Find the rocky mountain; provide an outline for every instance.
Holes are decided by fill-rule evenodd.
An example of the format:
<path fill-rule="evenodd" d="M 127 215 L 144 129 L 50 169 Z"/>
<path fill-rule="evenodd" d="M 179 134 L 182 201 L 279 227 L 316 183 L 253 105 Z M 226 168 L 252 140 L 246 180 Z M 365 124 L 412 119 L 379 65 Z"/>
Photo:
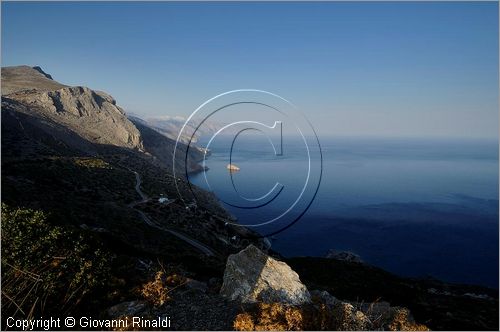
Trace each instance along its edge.
<path fill-rule="evenodd" d="M 117 106 L 115 100 L 105 93 L 97 92 L 85 87 L 65 87 L 58 90 L 44 92 L 36 90 L 23 90 L 3 96 L 2 106 L 8 116 L 18 118 L 18 122 L 32 117 L 31 123 L 37 123 L 42 124 L 38 127 L 42 132 L 45 128 L 48 134 L 58 135 L 57 139 L 64 142 L 70 146 L 79 149 L 88 154 L 96 154 L 100 146 L 110 146 L 121 147 L 139 151 L 143 151 L 142 137 L 138 129 L 126 118 L 122 109 Z M 43 125 L 49 122 L 58 124 L 90 144 L 88 148 L 83 145 L 75 145 L 76 142 L 62 132 L 55 132 Z"/>
<path fill-rule="evenodd" d="M 175 141 L 160 134 L 152 128 L 137 122 L 137 126 L 128 119 L 122 108 L 118 106 L 114 98 L 106 93 L 79 86 L 71 87 L 58 83 L 38 67 L 19 66 L 2 68 L 2 121 L 9 125 L 4 126 L 10 134 L 17 130 L 17 136 L 21 136 L 30 141 L 30 146 L 39 150 L 57 151 L 63 153 L 67 151 L 78 151 L 84 155 L 98 155 L 114 148 L 122 148 L 146 157 L 151 157 L 164 166 L 172 168 L 172 157 Z M 202 157 L 201 151 L 191 148 L 188 159 L 188 171 L 197 171 L 201 168 L 197 163 Z M 182 168 L 184 164 L 181 160 L 176 166 Z M 186 150 L 185 145 L 179 148 Z"/>

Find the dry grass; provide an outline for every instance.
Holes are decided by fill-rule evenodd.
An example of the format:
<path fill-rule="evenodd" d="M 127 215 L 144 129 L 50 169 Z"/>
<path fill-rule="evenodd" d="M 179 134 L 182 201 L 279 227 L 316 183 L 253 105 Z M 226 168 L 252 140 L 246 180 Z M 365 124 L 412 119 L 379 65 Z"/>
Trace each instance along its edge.
<path fill-rule="evenodd" d="M 168 301 L 171 300 L 169 293 L 176 288 L 186 284 L 186 278 L 178 273 L 174 273 L 170 268 L 166 267 L 159 260 L 158 262 L 159 270 L 154 275 L 154 279 L 144 284 L 140 287 L 138 292 L 140 296 L 155 307 L 159 307 L 163 305 Z"/>
<path fill-rule="evenodd" d="M 424 325 L 416 323 L 410 313 L 408 309 L 404 308 L 394 308 L 390 316 L 389 321 L 385 326 L 386 329 L 392 331 L 429 331 L 428 327 Z"/>
<path fill-rule="evenodd" d="M 169 291 L 166 280 L 165 271 L 158 271 L 155 276 L 154 280 L 148 282 L 141 287 L 139 292 L 142 297 L 151 304 L 155 306 L 161 306 L 165 303 L 170 299 L 169 294 L 168 296 Z"/>
<path fill-rule="evenodd" d="M 296 331 L 303 330 L 309 327 L 310 323 L 310 313 L 303 308 L 283 305 L 279 303 L 273 303 L 269 304 L 263 303 L 259 303 L 249 312 L 238 314 L 233 323 L 234 330 L 245 331 L 253 330 L 264 331 Z"/>
<path fill-rule="evenodd" d="M 81 158 L 74 158 L 74 162 L 77 166 L 84 167 L 92 168 L 107 169 L 112 169 L 112 167 L 110 164 L 103 160 L 98 158 L 93 158 L 83 157 Z"/>
<path fill-rule="evenodd" d="M 408 309 L 404 308 L 394 307 L 383 314 L 380 325 L 374 325 L 370 321 L 363 313 L 347 303 L 335 305 L 333 308 L 321 302 L 316 301 L 313 303 L 300 306 L 288 306 L 278 303 L 267 304 L 263 303 L 258 303 L 248 308 L 245 312 L 238 314 L 233 322 L 234 329 L 238 331 L 288 331 L 311 330 L 368 330 L 379 329 L 395 331 L 399 330 L 406 331 L 428 331 L 429 329 L 424 325 L 415 323 Z"/>
<path fill-rule="evenodd" d="M 236 331 L 251 331 L 255 330 L 255 326 L 253 320 L 253 318 L 249 313 L 245 312 L 246 313 L 241 313 L 237 315 L 233 323 L 233 326 Z"/>

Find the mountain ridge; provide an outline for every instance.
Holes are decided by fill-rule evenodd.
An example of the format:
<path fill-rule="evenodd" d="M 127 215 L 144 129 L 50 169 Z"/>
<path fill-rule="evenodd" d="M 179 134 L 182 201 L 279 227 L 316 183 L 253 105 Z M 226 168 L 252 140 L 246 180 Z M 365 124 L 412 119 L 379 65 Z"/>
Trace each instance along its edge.
<path fill-rule="evenodd" d="M 39 67 L 16 66 L 2 68 L 2 109 L 8 112 L 2 112 L 2 116 L 7 122 L 24 121 L 30 122 L 30 126 L 44 133 L 37 133 L 37 136 L 53 136 L 54 140 L 62 141 L 68 148 L 81 151 L 84 155 L 97 155 L 108 147 L 124 148 L 140 154 L 146 158 L 151 158 L 168 168 L 172 168 L 172 156 L 175 142 L 147 124 L 139 124 L 129 120 L 125 112 L 109 94 L 82 86 L 67 86 L 56 81 Z M 196 149 L 190 149 L 187 161 L 187 168 L 190 172 L 202 170 L 198 162 L 202 158 L 202 152 Z M 175 167 L 184 168 L 184 162 L 178 162 Z M 148 137 L 146 147 L 144 145 L 144 137 Z M 58 123 L 62 128 L 53 130 Z M 181 144 L 179 149 L 187 149 Z M 21 125 L 17 130 L 23 130 Z"/>

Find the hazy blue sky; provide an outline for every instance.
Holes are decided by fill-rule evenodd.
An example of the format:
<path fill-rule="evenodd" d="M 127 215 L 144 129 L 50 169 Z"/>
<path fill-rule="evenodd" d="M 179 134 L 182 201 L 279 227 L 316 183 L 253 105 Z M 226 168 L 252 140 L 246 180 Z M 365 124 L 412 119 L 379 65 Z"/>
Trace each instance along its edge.
<path fill-rule="evenodd" d="M 2 65 L 39 65 L 61 83 L 83 85 L 110 92 L 126 110 L 146 116 L 187 115 L 207 99 L 222 92 L 240 88 L 254 88 L 274 92 L 290 100 L 303 110 L 321 135 L 442 136 L 498 137 L 498 3 L 389 3 L 181 3 L 38 3 L 2 3 Z"/>

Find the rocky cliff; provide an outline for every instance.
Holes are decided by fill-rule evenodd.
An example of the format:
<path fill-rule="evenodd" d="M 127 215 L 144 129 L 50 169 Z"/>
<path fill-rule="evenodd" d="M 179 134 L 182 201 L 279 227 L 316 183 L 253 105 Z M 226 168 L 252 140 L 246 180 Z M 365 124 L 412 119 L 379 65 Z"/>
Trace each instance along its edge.
<path fill-rule="evenodd" d="M 11 116 L 16 117 L 21 121 L 31 118 L 32 122 L 40 122 L 38 128 L 49 135 L 56 134 L 58 139 L 77 149 L 83 149 L 85 153 L 95 154 L 98 149 L 99 145 L 121 147 L 139 151 L 143 150 L 142 138 L 140 132 L 127 118 L 124 111 L 119 107 L 111 96 L 103 92 L 95 91 L 85 87 L 67 87 L 49 78 L 36 69 L 24 66 L 10 67 L 2 69 L 2 109 Z M 72 136 L 60 131 L 55 134 L 51 126 L 44 126 L 49 122 L 58 124 L 72 132 Z M 75 144 L 74 135 L 89 142 L 90 144 Z M 91 150 L 91 144 L 95 145 Z"/>
<path fill-rule="evenodd" d="M 65 87 L 57 90 L 44 92 L 37 90 L 25 90 L 12 93 L 3 97 L 3 108 L 13 114 L 17 112 L 37 118 L 41 122 L 49 120 L 65 127 L 83 139 L 97 145 L 109 145 L 143 151 L 142 137 L 138 129 L 127 119 L 123 110 L 117 106 L 115 100 L 110 96 L 102 92 L 97 92 L 85 87 Z M 67 141 L 67 137 L 59 136 L 60 140 Z M 95 153 L 95 151 L 86 150 L 87 153 Z"/>
<path fill-rule="evenodd" d="M 128 119 L 123 109 L 117 105 L 116 100 L 107 93 L 80 86 L 69 87 L 54 80 L 39 67 L 17 66 L 2 68 L 2 120 L 9 124 L 7 131 L 17 130 L 17 136 L 28 138 L 31 146 L 51 145 L 47 149 L 63 153 L 68 150 L 77 151 L 85 155 L 94 155 L 109 153 L 109 149 L 120 148 L 139 153 L 144 157 L 151 157 L 166 168 L 172 168 L 172 157 L 175 141 L 166 137 L 144 123 L 134 123 Z M 189 151 L 187 171 L 201 171 L 198 161 L 202 158 L 202 154 L 198 149 L 194 148 Z M 176 162 L 176 167 L 184 168 L 184 160 Z M 185 151 L 186 147 L 181 144 L 179 148 Z"/>

